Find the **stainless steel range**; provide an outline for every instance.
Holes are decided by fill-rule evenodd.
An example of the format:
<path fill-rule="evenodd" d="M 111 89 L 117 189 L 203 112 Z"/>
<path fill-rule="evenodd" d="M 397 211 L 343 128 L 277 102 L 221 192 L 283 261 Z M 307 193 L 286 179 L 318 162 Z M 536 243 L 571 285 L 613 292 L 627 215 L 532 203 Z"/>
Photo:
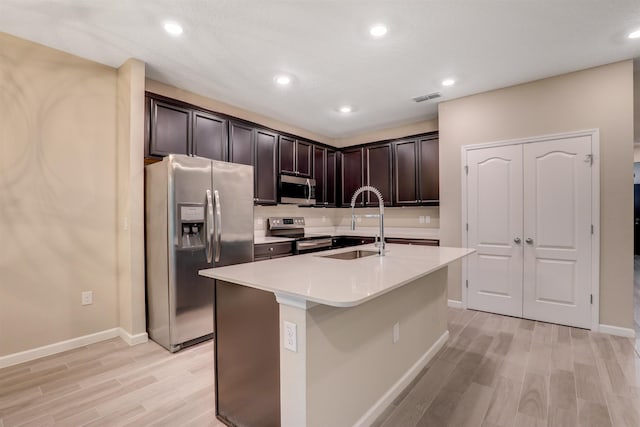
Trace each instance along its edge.
<path fill-rule="evenodd" d="M 301 254 L 330 249 L 332 244 L 332 240 L 330 235 L 311 234 L 305 234 L 305 222 L 304 217 L 272 217 L 268 219 L 267 235 L 275 237 L 287 237 L 294 238 L 294 254 Z"/>

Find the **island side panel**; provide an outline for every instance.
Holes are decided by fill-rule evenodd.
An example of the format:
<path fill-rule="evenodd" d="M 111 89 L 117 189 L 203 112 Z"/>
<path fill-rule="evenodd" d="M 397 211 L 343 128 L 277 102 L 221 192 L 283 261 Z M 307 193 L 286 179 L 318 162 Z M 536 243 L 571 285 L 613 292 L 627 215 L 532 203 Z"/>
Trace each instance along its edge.
<path fill-rule="evenodd" d="M 389 402 L 401 392 L 404 385 L 413 379 L 445 342 L 447 335 L 447 268 L 445 267 L 358 307 L 338 308 L 321 305 L 308 309 L 306 319 L 306 426 L 351 426 L 358 423 L 369 424 L 384 408 L 381 402 Z M 393 326 L 397 321 L 400 326 L 400 340 L 393 344 L 392 334 Z"/>

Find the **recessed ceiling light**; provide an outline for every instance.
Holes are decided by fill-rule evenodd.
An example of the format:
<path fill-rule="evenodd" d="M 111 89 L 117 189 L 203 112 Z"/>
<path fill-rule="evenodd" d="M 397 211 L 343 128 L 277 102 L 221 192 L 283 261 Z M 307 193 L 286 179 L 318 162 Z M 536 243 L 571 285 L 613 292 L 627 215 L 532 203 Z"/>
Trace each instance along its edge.
<path fill-rule="evenodd" d="M 351 113 L 353 111 L 352 107 L 348 105 L 344 105 L 339 108 L 339 111 L 342 113 L 346 113 L 344 114 Z"/>
<path fill-rule="evenodd" d="M 274 79 L 277 84 L 281 86 L 286 86 L 290 84 L 291 82 L 291 77 L 287 75 L 276 75 Z"/>
<path fill-rule="evenodd" d="M 183 33 L 183 29 L 181 25 L 175 22 L 165 22 L 164 27 L 165 31 L 172 35 L 179 35 Z"/>
<path fill-rule="evenodd" d="M 370 33 L 372 37 L 378 38 L 382 37 L 388 32 L 387 27 L 381 24 L 376 24 L 370 28 Z"/>
<path fill-rule="evenodd" d="M 636 30 L 636 31 L 631 32 L 628 36 L 629 39 L 633 39 L 640 38 L 640 30 Z"/>
<path fill-rule="evenodd" d="M 455 80 L 453 79 L 446 79 L 441 82 L 442 86 L 446 86 L 445 87 L 451 86 L 455 84 Z"/>

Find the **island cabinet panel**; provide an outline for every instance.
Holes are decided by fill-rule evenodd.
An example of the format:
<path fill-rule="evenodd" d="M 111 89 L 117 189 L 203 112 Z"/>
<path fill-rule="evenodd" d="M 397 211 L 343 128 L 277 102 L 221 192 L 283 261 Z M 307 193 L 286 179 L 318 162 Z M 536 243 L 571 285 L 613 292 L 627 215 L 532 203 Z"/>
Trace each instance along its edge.
<path fill-rule="evenodd" d="M 256 151 L 254 169 L 255 189 L 254 198 L 256 203 L 263 204 L 277 204 L 277 152 L 278 142 L 277 134 L 256 128 L 255 132 L 256 136 L 255 141 Z"/>
<path fill-rule="evenodd" d="M 321 206 L 336 206 L 336 151 L 318 146 L 313 146 L 313 177 L 316 182 L 316 205 Z"/>
<path fill-rule="evenodd" d="M 346 149 L 342 151 L 342 179 L 341 204 L 346 207 L 350 206 L 352 196 L 358 188 L 362 186 L 364 181 L 363 172 L 363 148 L 358 148 L 356 149 Z M 356 206 L 364 206 L 364 198 L 361 193 L 356 200 Z"/>
<path fill-rule="evenodd" d="M 227 137 L 227 120 L 214 115 L 198 111 L 194 111 L 193 116 L 193 154 L 199 156 L 215 160 L 224 161 L 228 160 L 227 151 L 228 138 Z"/>
<path fill-rule="evenodd" d="M 280 136 L 279 140 L 280 148 L 279 147 L 280 172 L 305 177 L 311 177 L 312 173 L 312 150 L 313 146 L 311 143 L 303 141 L 287 136 Z"/>
<path fill-rule="evenodd" d="M 439 205 L 439 173 L 438 140 L 437 133 L 422 137 L 397 141 L 393 143 L 394 159 L 394 205 Z"/>
<path fill-rule="evenodd" d="M 150 123 L 149 154 L 153 156 L 165 156 L 169 154 L 189 154 L 190 148 L 192 111 L 189 109 L 154 99 L 150 99 Z"/>
<path fill-rule="evenodd" d="M 372 186 L 376 188 L 382 193 L 384 206 L 391 206 L 393 202 L 392 193 L 393 184 L 392 181 L 392 148 L 391 143 L 387 143 L 378 145 L 368 146 L 365 149 L 365 167 L 366 185 Z M 367 192 L 365 198 L 365 204 L 368 206 L 379 206 L 378 198 L 372 193 Z"/>
<path fill-rule="evenodd" d="M 254 165 L 254 128 L 247 124 L 231 121 L 229 124 L 229 161 L 235 163 L 250 165 Z"/>

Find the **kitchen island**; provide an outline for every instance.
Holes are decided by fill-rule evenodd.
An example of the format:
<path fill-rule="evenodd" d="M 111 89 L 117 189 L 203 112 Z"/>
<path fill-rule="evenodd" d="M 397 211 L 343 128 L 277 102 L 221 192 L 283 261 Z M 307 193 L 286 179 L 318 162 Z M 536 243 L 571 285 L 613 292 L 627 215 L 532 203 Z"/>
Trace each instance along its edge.
<path fill-rule="evenodd" d="M 273 419 L 279 418 L 282 426 L 334 426 L 367 425 L 373 422 L 447 341 L 446 292 L 447 265 L 473 252 L 469 249 L 388 244 L 384 257 L 376 255 L 353 259 L 337 259 L 326 256 L 361 250 L 378 251 L 373 245 L 368 245 L 271 260 L 204 270 L 199 274 L 216 280 L 216 362 L 226 364 L 234 373 L 223 372 L 223 365 L 217 366 L 218 374 L 236 382 L 237 388 L 217 382 L 217 402 L 229 406 L 231 415 L 256 413 L 243 420 L 250 425 L 267 409 L 261 405 L 277 405 L 278 413 L 272 412 Z M 250 384 L 254 377 L 257 383 L 247 389 L 253 392 L 263 386 L 272 392 L 237 398 L 238 390 Z M 229 357 L 219 360 L 219 353 L 227 351 L 226 345 L 235 347 L 235 365 L 230 365 Z M 265 368 L 275 356 L 279 375 Z M 277 387 L 264 374 L 279 376 Z M 227 395 L 236 393 L 235 398 L 227 401 Z M 274 391 L 279 389 L 279 399 L 274 399 Z M 257 292 L 255 299 L 246 292 Z M 265 309 L 264 305 L 270 303 L 275 307 Z M 258 307 L 252 301 L 261 301 Z"/>

